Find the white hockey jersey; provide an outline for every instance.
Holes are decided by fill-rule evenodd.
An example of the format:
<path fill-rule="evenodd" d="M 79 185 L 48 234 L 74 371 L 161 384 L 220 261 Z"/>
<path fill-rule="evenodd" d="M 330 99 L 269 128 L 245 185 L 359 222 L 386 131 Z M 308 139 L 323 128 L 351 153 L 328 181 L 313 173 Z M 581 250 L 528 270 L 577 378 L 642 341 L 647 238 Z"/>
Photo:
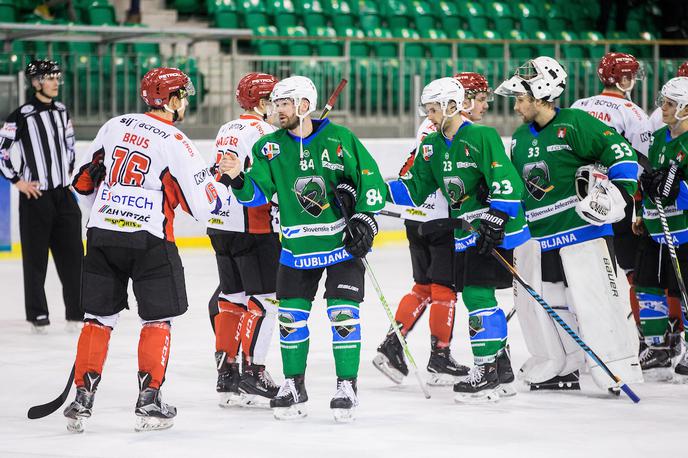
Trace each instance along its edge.
<path fill-rule="evenodd" d="M 660 108 L 656 108 L 652 113 L 650 116 L 650 122 L 652 129 L 653 132 L 657 131 L 665 126 L 665 124 L 662 119 L 662 112 Z"/>
<path fill-rule="evenodd" d="M 438 189 L 428 197 L 422 205 L 415 208 L 398 205 L 390 203 L 386 204 L 385 209 L 389 211 L 400 213 L 404 218 L 423 222 L 431 220 L 449 217 L 448 203 L 445 197 Z M 405 174 L 412 166 L 421 142 L 429 134 L 437 131 L 433 123 L 426 118 L 420 125 L 416 135 L 415 147 L 407 159 L 399 174 L 401 176 Z"/>
<path fill-rule="evenodd" d="M 631 143 L 634 149 L 647 157 L 653 131 L 648 116 L 640 107 L 618 94 L 601 92 L 602 94 L 578 100 L 571 107 L 585 111 L 614 129 Z"/>
<path fill-rule="evenodd" d="M 112 118 L 103 125 L 86 153 L 76 163 L 73 184 L 76 191 L 83 195 L 96 194 L 87 226 L 122 232 L 146 231 L 157 237 L 174 242 L 173 225 L 176 207 L 181 205 L 182 209 L 199 221 L 205 221 L 211 212 L 219 209 L 218 188 L 198 150 L 186 136 L 169 122 L 150 113 L 142 114 L 128 114 Z M 88 171 L 89 166 L 102 160 L 107 174 L 97 190 Z"/>
<path fill-rule="evenodd" d="M 208 219 L 207 224 L 208 228 L 234 232 L 243 232 L 257 234 L 264 234 L 278 231 L 277 207 L 270 203 L 255 207 L 242 206 L 229 191 L 226 196 L 222 190 L 222 207 Z M 243 114 L 237 119 L 224 124 L 219 130 L 215 142 L 216 148 L 215 165 L 217 165 L 224 154 L 233 153 L 240 159 L 245 169 L 249 167 L 253 159 L 251 153 L 253 145 L 261 137 L 277 129 L 256 115 Z M 219 180 L 220 176 L 218 173 L 215 178 Z M 219 188 L 225 188 L 222 184 Z"/>

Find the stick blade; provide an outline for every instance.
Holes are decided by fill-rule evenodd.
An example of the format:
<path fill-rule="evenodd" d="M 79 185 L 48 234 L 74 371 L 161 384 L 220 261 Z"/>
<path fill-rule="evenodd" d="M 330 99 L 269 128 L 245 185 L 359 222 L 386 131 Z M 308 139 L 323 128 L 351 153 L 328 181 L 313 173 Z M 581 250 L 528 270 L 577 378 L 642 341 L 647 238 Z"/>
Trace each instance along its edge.
<path fill-rule="evenodd" d="M 43 418 L 51 414 L 57 410 L 63 405 L 67 398 L 74 380 L 75 366 L 73 365 L 70 376 L 63 392 L 55 399 L 45 404 L 34 406 L 28 410 L 27 415 L 29 419 L 38 419 Z"/>
<path fill-rule="evenodd" d="M 445 231 L 450 231 L 459 228 L 464 227 L 464 220 L 455 218 L 441 218 L 439 219 L 431 220 L 424 223 L 420 225 L 418 229 L 419 235 L 424 236 L 438 232 Z"/>

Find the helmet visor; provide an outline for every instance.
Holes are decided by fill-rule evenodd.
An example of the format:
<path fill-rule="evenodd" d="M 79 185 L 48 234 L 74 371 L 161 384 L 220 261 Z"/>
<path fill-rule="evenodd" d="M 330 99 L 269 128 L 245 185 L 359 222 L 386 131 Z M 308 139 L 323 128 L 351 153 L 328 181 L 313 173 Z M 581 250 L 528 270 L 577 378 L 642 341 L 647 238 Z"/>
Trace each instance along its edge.
<path fill-rule="evenodd" d="M 179 89 L 179 97 L 181 98 L 185 98 L 190 96 L 194 96 L 196 93 L 195 88 L 191 80 L 189 79 L 185 85 L 184 87 Z"/>

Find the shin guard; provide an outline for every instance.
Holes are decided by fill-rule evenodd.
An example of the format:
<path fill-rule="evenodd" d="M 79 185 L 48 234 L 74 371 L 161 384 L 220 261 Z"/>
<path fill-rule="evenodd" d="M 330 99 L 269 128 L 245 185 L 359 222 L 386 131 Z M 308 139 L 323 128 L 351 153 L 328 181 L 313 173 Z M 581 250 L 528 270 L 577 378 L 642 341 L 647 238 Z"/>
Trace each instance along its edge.
<path fill-rule="evenodd" d="M 332 330 L 332 345 L 335 363 L 337 377 L 341 379 L 352 379 L 357 377 L 360 360 L 361 338 L 361 332 L 359 310 L 359 304 L 351 300 L 339 299 L 327 299 L 327 311 Z"/>
<path fill-rule="evenodd" d="M 300 298 L 288 298 L 279 301 L 278 319 L 280 334 L 280 345 L 282 357 L 284 375 L 286 378 L 305 374 L 309 344 L 309 329 L 307 323 L 312 305 L 312 303 L 306 299 Z"/>
<path fill-rule="evenodd" d="M 111 332 L 111 328 L 94 321 L 86 321 L 82 328 L 78 343 L 76 360 L 75 365 L 75 385 L 78 387 L 84 387 L 84 374 L 91 372 L 102 374 L 104 363 L 106 359 Z"/>
<path fill-rule="evenodd" d="M 223 351 L 227 354 L 231 361 L 235 360 L 239 350 L 240 345 L 242 322 L 245 311 L 245 306 L 219 298 L 218 303 L 219 312 L 215 317 L 214 321 L 215 325 L 216 347 L 216 351 Z"/>
<path fill-rule="evenodd" d="M 422 316 L 431 300 L 431 285 L 423 284 L 415 284 L 410 293 L 406 294 L 401 300 L 399 304 L 395 315 L 395 319 L 399 324 L 404 335 L 411 331 L 420 317 Z"/>
<path fill-rule="evenodd" d="M 685 330 L 684 322 L 685 324 L 685 317 L 683 317 L 682 307 L 681 302 L 681 298 L 669 295 L 667 295 L 668 310 L 668 314 L 669 318 L 677 320 L 680 324 L 680 332 Z"/>
<path fill-rule="evenodd" d="M 663 290 L 656 288 L 648 288 L 638 287 L 637 290 L 638 301 L 640 306 L 640 320 L 642 332 L 647 345 L 660 345 L 664 344 L 665 334 L 668 324 L 668 314 L 669 310 L 666 297 Z"/>
<path fill-rule="evenodd" d="M 143 325 L 141 330 L 138 349 L 138 358 L 139 372 L 149 373 L 151 377 L 150 388 L 159 388 L 163 382 L 169 358 L 171 337 L 170 332 L 170 326 L 169 322 L 148 322 Z"/>
<path fill-rule="evenodd" d="M 469 312 L 469 331 L 472 350 L 476 364 L 492 363 L 496 360 L 497 354 L 506 346 L 507 332 L 507 326 L 505 314 L 498 305 L 495 296 L 495 288 L 472 286 L 465 286 L 462 294 L 462 298 Z"/>
<path fill-rule="evenodd" d="M 454 322 L 456 295 L 454 291 L 450 288 L 445 286 L 433 283 L 431 286 L 431 301 L 430 318 L 429 322 L 431 335 L 437 339 L 437 343 L 440 348 L 449 346 L 452 337 Z"/>
<path fill-rule="evenodd" d="M 252 295 L 247 302 L 247 311 L 244 316 L 241 329 L 241 345 L 244 358 L 250 363 L 260 365 L 264 365 L 274 330 L 278 307 L 278 303 L 274 294 Z"/>

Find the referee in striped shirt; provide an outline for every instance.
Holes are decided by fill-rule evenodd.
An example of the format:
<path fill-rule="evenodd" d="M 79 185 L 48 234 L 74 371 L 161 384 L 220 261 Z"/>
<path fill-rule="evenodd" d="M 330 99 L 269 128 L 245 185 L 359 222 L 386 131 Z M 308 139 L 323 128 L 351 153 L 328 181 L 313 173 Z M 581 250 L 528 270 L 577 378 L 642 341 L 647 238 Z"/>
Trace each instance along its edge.
<path fill-rule="evenodd" d="M 19 218 L 23 268 L 26 317 L 36 333 L 44 333 L 50 323 L 47 301 L 44 287 L 48 261 L 48 250 L 52 253 L 58 275 L 62 283 L 62 292 L 69 328 L 76 329 L 83 318 L 80 302 L 80 281 L 83 252 L 81 233 L 81 213 L 76 200 L 69 187 L 75 159 L 75 143 L 73 127 L 66 107 L 56 99 L 62 79 L 61 70 L 57 63 L 47 60 L 34 60 L 26 67 L 25 74 L 35 93 L 28 102 L 10 114 L 0 131 L 0 172 L 19 189 Z M 10 151 L 14 146 L 18 152 L 13 163 Z"/>

